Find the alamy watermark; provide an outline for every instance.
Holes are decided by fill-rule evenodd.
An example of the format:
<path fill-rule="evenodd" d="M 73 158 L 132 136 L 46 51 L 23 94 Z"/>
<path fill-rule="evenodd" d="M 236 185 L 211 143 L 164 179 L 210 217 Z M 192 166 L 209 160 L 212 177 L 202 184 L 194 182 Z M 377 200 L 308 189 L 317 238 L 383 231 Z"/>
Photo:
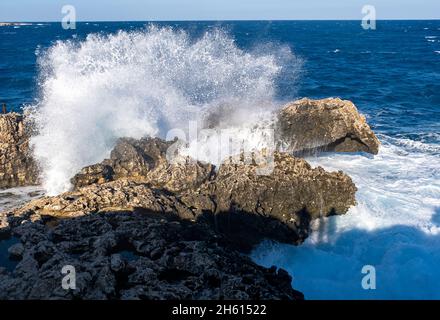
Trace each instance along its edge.
<path fill-rule="evenodd" d="M 63 29 L 67 30 L 72 29 L 76 29 L 76 10 L 74 6 L 72 5 L 64 5 L 61 10 L 61 12 L 64 16 L 62 17 L 61 24 Z"/>
<path fill-rule="evenodd" d="M 75 290 L 76 288 L 76 270 L 74 266 L 70 265 L 66 265 L 62 268 L 61 272 L 64 276 L 62 279 L 62 288 L 66 290 Z"/>
<path fill-rule="evenodd" d="M 245 128 L 217 129 L 207 128 L 199 130 L 198 125 L 196 121 L 189 121 L 188 135 L 183 129 L 173 129 L 169 131 L 166 136 L 166 140 L 178 139 L 167 149 L 166 155 L 168 162 L 172 164 L 180 163 L 183 161 L 192 161 L 199 160 L 217 164 L 224 162 L 235 164 L 256 165 L 256 175 L 269 175 L 273 172 L 274 166 L 275 136 L 274 129 L 268 128 L 261 128 L 256 130 L 251 128 Z M 252 140 L 258 140 L 258 143 Z"/>
<path fill-rule="evenodd" d="M 361 285 L 364 290 L 375 290 L 376 288 L 376 269 L 374 266 L 370 265 L 364 265 L 361 271 L 362 274 L 366 274 L 362 277 Z"/>
<path fill-rule="evenodd" d="M 364 16 L 363 16 L 361 25 L 364 30 L 376 30 L 376 10 L 375 6 L 371 5 L 364 5 L 361 11 Z"/>

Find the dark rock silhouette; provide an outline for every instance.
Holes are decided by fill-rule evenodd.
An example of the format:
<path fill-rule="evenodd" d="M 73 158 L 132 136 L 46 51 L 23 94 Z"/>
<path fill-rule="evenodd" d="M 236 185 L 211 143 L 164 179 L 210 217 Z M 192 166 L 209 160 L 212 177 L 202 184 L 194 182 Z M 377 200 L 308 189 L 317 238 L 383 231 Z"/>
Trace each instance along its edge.
<path fill-rule="evenodd" d="M 292 289 L 291 283 L 292 279 L 285 270 L 274 268 L 265 268 L 257 265 L 234 249 L 227 238 L 216 232 L 208 225 L 202 222 L 190 222 L 171 215 L 139 209 L 129 212 L 101 213 L 69 219 L 56 220 L 46 217 L 40 221 L 23 223 L 21 218 L 11 218 L 10 223 L 14 233 L 21 241 L 10 249 L 19 260 L 13 274 L 0 267 L 0 299 L 253 299 L 284 299 L 295 300 L 303 298 L 302 294 Z M 66 264 L 75 267 L 77 288 L 73 290 L 64 290 L 61 285 L 62 277 L 61 270 Z"/>

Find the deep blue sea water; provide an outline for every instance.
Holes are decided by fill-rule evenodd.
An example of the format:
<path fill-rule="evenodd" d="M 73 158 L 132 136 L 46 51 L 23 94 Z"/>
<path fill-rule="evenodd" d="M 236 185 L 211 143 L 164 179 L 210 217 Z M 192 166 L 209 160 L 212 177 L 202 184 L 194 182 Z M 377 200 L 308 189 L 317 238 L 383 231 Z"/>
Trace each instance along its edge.
<path fill-rule="evenodd" d="M 292 89 L 288 75 L 278 81 L 278 95 L 284 100 L 305 96 L 315 98 L 338 96 L 353 100 L 360 109 L 369 116 L 369 121 L 377 131 L 425 142 L 439 142 L 440 122 L 440 20 L 424 21 L 379 21 L 376 30 L 363 30 L 359 21 L 315 21 L 197 22 L 156 23 L 186 30 L 195 37 L 210 29 L 220 27 L 230 33 L 239 47 L 245 50 L 265 44 L 272 45 L 288 45 L 304 62 L 300 81 Z M 36 63 L 36 52 L 41 52 L 58 40 L 75 38 L 83 39 L 90 33 L 111 33 L 120 30 L 134 30 L 144 28 L 146 22 L 98 22 L 94 23 L 77 23 L 77 30 L 62 30 L 60 23 L 45 23 L 26 26 L 0 28 L 0 103 L 4 102 L 16 109 L 23 104 L 32 103 L 38 96 L 38 67 Z"/>
<path fill-rule="evenodd" d="M 276 100 L 286 101 L 302 97 L 320 98 L 336 96 L 353 101 L 362 112 L 383 144 L 378 156 L 330 154 L 308 159 L 313 164 L 336 170 L 340 169 L 350 174 L 358 187 L 357 204 L 346 216 L 323 219 L 315 223 L 313 235 L 300 248 L 265 242 L 252 255 L 255 261 L 264 265 L 276 264 L 288 270 L 294 276 L 293 285 L 309 298 L 378 298 L 397 299 L 440 298 L 440 181 L 440 20 L 425 21 L 377 21 L 377 30 L 363 30 L 359 21 L 190 22 L 154 23 L 160 26 L 171 26 L 177 30 L 183 29 L 195 40 L 208 31 L 218 29 L 224 30 L 241 50 L 251 53 L 261 51 L 283 54 L 278 48 L 290 48 L 297 59 L 287 59 L 275 80 Z M 123 30 L 129 31 L 144 30 L 145 23 L 141 22 L 77 23 L 77 30 L 63 30 L 59 23 L 34 23 L 28 26 L 0 27 L 0 100 L 17 110 L 24 104 L 34 104 L 42 100 L 42 83 L 48 84 L 44 69 L 37 59 L 44 61 L 44 53 L 59 40 L 71 40 L 76 43 L 82 43 L 90 33 L 108 34 Z M 51 98 L 44 103 L 52 110 L 59 103 L 59 119 L 68 125 L 80 108 L 71 113 L 71 98 L 80 100 L 79 107 L 113 104 L 107 98 L 109 93 L 134 105 L 140 103 L 134 97 L 144 97 L 136 87 L 141 78 L 129 64 L 127 68 L 118 64 L 113 78 L 120 77 L 122 86 L 108 78 L 88 78 L 87 68 L 79 72 L 81 79 L 93 88 L 106 89 L 101 92 L 79 87 L 69 81 L 68 66 L 71 61 L 76 67 L 79 59 L 101 59 L 86 50 L 101 52 L 100 45 L 111 46 L 112 42 L 89 41 L 83 52 L 60 48 L 51 56 L 50 63 L 53 69 L 62 68 L 49 82 Z M 66 137 L 72 140 L 96 136 L 98 131 L 107 128 L 106 121 L 112 121 L 114 113 L 104 117 L 101 109 L 80 121 L 96 127 L 96 131 L 87 132 L 88 137 Z M 362 275 L 361 270 L 364 265 L 374 265 L 377 272 L 377 290 L 364 290 L 361 286 Z M 132 46 L 144 50 L 151 45 L 151 38 L 142 47 L 120 39 L 115 51 L 103 50 L 104 54 L 122 54 Z M 177 88 L 187 92 L 186 81 L 177 82 Z M 160 66 L 166 72 L 167 64 L 175 63 L 172 59 Z M 79 150 L 67 155 L 71 158 L 78 157 Z M 100 64 L 87 60 L 85 65 L 93 66 Z M 196 76 L 198 65 L 191 67 Z M 99 83 L 108 79 L 108 87 Z M 52 163 L 50 168 L 57 169 L 57 163 Z M 128 79 L 132 73 L 133 87 Z"/>

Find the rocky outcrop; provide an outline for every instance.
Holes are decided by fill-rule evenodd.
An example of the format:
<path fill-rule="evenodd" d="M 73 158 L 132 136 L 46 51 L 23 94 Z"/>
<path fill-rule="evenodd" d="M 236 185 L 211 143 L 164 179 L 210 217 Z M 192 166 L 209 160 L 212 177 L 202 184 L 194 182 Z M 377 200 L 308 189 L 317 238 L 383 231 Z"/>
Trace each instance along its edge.
<path fill-rule="evenodd" d="M 302 99 L 288 104 L 280 111 L 276 125 L 276 132 L 281 150 L 298 154 L 320 151 L 351 152 L 361 151 L 377 154 L 380 143 L 366 122 L 365 117 L 359 114 L 354 104 L 349 101 L 338 99 L 329 98 L 320 100 Z M 159 139 L 143 139 L 139 140 L 124 138 L 119 140 L 109 158 L 98 164 L 86 167 L 72 179 L 72 184 L 77 188 L 96 183 L 103 183 L 129 177 L 138 181 L 153 184 L 158 188 L 162 188 L 174 192 L 178 192 L 199 187 L 203 183 L 210 179 L 213 169 L 213 165 L 183 159 L 179 163 L 169 164 L 166 160 L 166 150 L 174 141 L 165 142 Z M 33 185 L 38 184 L 38 169 L 29 149 L 29 128 L 24 117 L 15 113 L 0 115 L 0 188 L 9 188 L 17 186 Z M 211 125 L 215 118 L 207 122 Z"/>
<path fill-rule="evenodd" d="M 297 152 L 320 151 L 351 152 L 366 152 L 374 154 L 378 153 L 380 142 L 370 128 L 364 116 L 359 114 L 357 109 L 353 103 L 347 100 L 342 100 L 338 98 L 330 98 L 319 100 L 314 100 L 305 98 L 288 104 L 281 110 L 278 119 L 278 125 L 279 135 L 285 149 L 289 151 Z"/>
<path fill-rule="evenodd" d="M 10 229 L 8 219 L 6 213 L 2 212 L 4 213 L 0 213 L 0 239 L 1 239 L 8 236 L 10 232 Z"/>
<path fill-rule="evenodd" d="M 288 154 L 275 152 L 273 160 L 273 172 L 269 175 L 260 175 L 257 171 L 259 166 L 244 159 L 231 158 L 221 165 L 215 178 L 201 188 L 215 202 L 215 225 L 233 238 L 246 249 L 246 244 L 254 245 L 264 238 L 269 238 L 288 243 L 300 243 L 307 237 L 311 220 L 331 215 L 347 213 L 348 208 L 356 204 L 355 193 L 357 189 L 349 176 L 341 172 L 327 172 L 321 167 L 313 168 L 303 159 L 295 158 Z"/>
<path fill-rule="evenodd" d="M 28 217 L 33 221 L 41 219 L 41 216 L 48 216 L 60 218 L 69 218 L 76 217 L 98 212 L 125 211 L 130 210 L 141 209 L 168 214 L 188 219 L 194 219 L 195 216 L 191 210 L 179 200 L 178 196 L 164 190 L 152 188 L 147 184 L 125 179 L 110 182 L 99 185 L 95 184 L 81 188 L 75 191 L 64 193 L 58 196 L 50 197 L 45 197 L 31 201 L 24 206 L 14 210 L 10 213 L 17 217 Z"/>
<path fill-rule="evenodd" d="M 214 169 L 213 165 L 197 161 L 187 158 L 183 158 L 175 163 L 169 163 L 166 158 L 166 150 L 176 141 L 165 141 L 158 138 L 144 138 L 139 140 L 127 138 L 121 138 L 117 143 L 111 153 L 110 158 L 105 160 L 101 163 L 84 168 L 81 172 L 73 177 L 72 184 L 77 188 L 95 183 L 102 183 L 117 180 L 123 178 L 128 178 L 132 180 L 149 184 L 154 187 L 164 189 L 173 192 L 180 192 L 191 189 L 195 189 L 210 178 Z"/>
<path fill-rule="evenodd" d="M 216 169 L 213 165 L 180 157 L 178 162 L 169 163 L 166 154 L 174 142 L 153 138 L 134 139 L 124 138 L 118 141 L 109 158 L 100 163 L 83 168 L 72 180 L 75 190 L 56 196 L 36 199 L 18 208 L 0 214 L 0 239 L 8 238 L 7 254 L 17 263 L 11 270 L 0 267 L 0 299 L 44 299 L 49 298 L 80 299 L 301 299 L 302 295 L 291 288 L 291 278 L 285 271 L 257 266 L 243 254 L 265 238 L 298 245 L 307 237 L 311 220 L 336 214 L 344 214 L 355 202 L 356 186 L 344 172 L 327 172 L 322 167 L 313 168 L 304 160 L 283 152 L 275 152 L 272 158 L 263 153 L 243 154 L 228 158 Z M 377 153 L 379 142 L 352 103 L 338 99 L 313 100 L 303 99 L 287 106 L 281 111 L 277 125 L 284 147 L 291 152 L 298 153 L 316 150 L 349 152 L 358 151 Z M 4 187 L 36 181 L 36 167 L 29 155 L 28 139 L 20 116 L 13 114 L 4 116 L 2 140 L 0 155 L 15 159 L 10 166 L 0 162 L 12 174 L 0 175 L 0 182 L 5 181 Z M 61 286 L 61 269 L 67 265 L 75 266 L 77 274 L 77 290 L 64 290 Z M 261 158 L 274 160 L 261 164 Z M 31 175 L 22 175 L 22 168 Z M 13 144 L 17 148 L 7 152 Z"/>
<path fill-rule="evenodd" d="M 153 212 L 147 213 L 119 212 L 85 216 L 69 219 L 30 222 L 11 218 L 14 236 L 17 242 L 9 248 L 9 253 L 17 262 L 13 273 L 0 267 L 0 299 L 204 299 L 303 299 L 302 294 L 292 289 L 291 283 L 292 279 L 285 270 L 274 268 L 266 268 L 256 265 L 247 257 L 230 248 L 227 239 L 223 237 L 204 224 L 181 220 L 171 216 Z M 64 276 L 61 271 L 65 265 L 75 268 L 76 278 L 76 290 L 63 290 L 62 281 Z"/>
<path fill-rule="evenodd" d="M 356 187 L 348 176 L 341 172 L 327 172 L 321 168 L 312 168 L 305 160 L 294 157 L 288 154 L 275 152 L 273 159 L 273 169 L 270 174 L 259 175 L 259 165 L 244 155 L 232 157 L 222 164 L 217 172 L 205 176 L 205 182 L 201 184 L 192 179 L 177 192 L 172 192 L 168 189 L 158 188 L 156 183 L 145 182 L 137 177 L 133 179 L 133 174 L 126 168 L 124 174 L 128 177 L 100 184 L 93 184 L 53 197 L 46 197 L 32 201 L 22 207 L 11 212 L 13 216 L 25 216 L 34 221 L 44 216 L 59 217 L 76 217 L 98 212 L 137 210 L 147 210 L 175 216 L 187 220 L 208 222 L 219 232 L 228 236 L 231 242 L 235 242 L 239 250 L 247 251 L 264 238 L 290 243 L 300 243 L 307 237 L 310 220 L 334 214 L 344 214 L 355 202 Z M 195 162 L 188 162 L 189 169 L 182 167 L 182 172 L 191 172 Z M 132 166 L 137 173 L 144 170 L 141 165 Z M 153 173 L 158 166 L 151 165 Z M 148 139 L 144 139 L 143 144 L 148 145 Z M 145 169 L 147 178 L 150 171 Z M 151 139 L 156 143 L 159 139 Z"/>
<path fill-rule="evenodd" d="M 38 169 L 34 160 L 32 159 L 29 147 L 29 133 L 23 116 L 16 113 L 0 114 L 0 188 L 9 188 L 18 186 L 33 185 L 38 184 Z"/>
<path fill-rule="evenodd" d="M 327 172 L 322 167 L 313 168 L 304 159 L 296 158 L 286 153 L 275 152 L 273 160 L 274 165 L 273 170 L 269 175 L 262 175 L 257 173 L 258 165 L 254 163 L 248 163 L 242 158 L 232 157 L 221 165 L 215 179 L 204 186 L 217 203 L 216 212 L 229 211 L 232 205 L 236 209 L 253 212 L 266 216 L 272 216 L 284 221 L 295 220 L 293 214 L 302 211 L 306 211 L 312 219 L 323 217 L 333 214 L 342 214 L 355 204 L 355 196 L 356 188 L 350 177 L 342 172 Z"/>

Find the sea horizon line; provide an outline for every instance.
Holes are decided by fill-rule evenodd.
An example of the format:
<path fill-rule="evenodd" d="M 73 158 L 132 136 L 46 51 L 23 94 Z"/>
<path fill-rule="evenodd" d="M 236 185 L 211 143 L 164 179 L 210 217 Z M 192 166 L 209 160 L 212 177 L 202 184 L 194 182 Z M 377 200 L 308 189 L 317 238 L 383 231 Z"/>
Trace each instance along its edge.
<path fill-rule="evenodd" d="M 170 20 L 154 19 L 150 20 L 145 20 L 78 20 L 77 23 L 102 22 L 100 23 L 109 22 L 270 22 L 274 21 L 285 22 L 295 21 L 302 22 L 311 22 L 318 21 L 322 22 L 345 21 L 349 22 L 352 21 L 362 21 L 362 19 L 192 19 Z M 60 23 L 60 20 L 0 20 L 0 23 L 7 23 L 11 24 L 18 23 Z M 401 19 L 376 19 L 376 21 L 440 21 L 440 18 L 424 18 L 420 19 L 416 18 L 405 18 Z"/>

